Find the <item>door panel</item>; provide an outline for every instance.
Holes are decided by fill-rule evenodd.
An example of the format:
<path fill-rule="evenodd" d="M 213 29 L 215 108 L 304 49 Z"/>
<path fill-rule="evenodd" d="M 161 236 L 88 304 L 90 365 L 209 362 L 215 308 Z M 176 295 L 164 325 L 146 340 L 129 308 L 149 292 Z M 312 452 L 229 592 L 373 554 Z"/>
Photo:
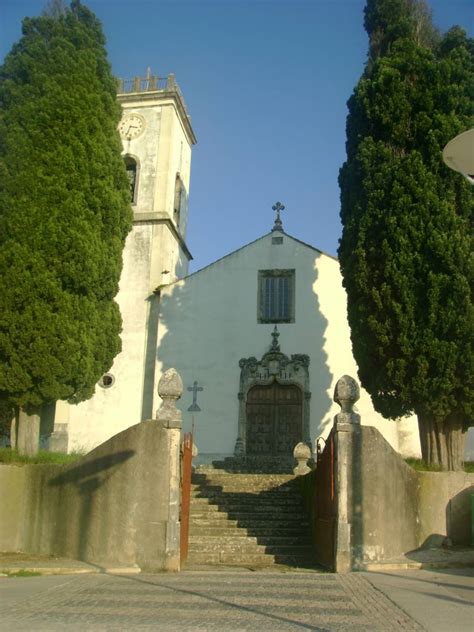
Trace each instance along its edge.
<path fill-rule="evenodd" d="M 247 398 L 247 453 L 265 455 L 291 455 L 296 444 L 302 440 L 302 395 L 300 389 L 293 385 L 282 385 L 275 382 L 269 386 L 256 386 L 249 390 Z"/>

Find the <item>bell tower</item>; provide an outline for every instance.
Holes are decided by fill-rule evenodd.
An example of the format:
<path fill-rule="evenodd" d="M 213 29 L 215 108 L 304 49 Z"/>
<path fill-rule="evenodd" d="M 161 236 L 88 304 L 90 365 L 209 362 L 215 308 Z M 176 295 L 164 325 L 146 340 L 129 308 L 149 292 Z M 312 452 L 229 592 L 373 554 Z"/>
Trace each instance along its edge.
<path fill-rule="evenodd" d="M 191 255 L 186 244 L 186 235 L 192 146 L 196 140 L 181 92 L 172 73 L 163 79 L 148 72 L 147 76 L 119 82 L 117 98 L 122 107 L 122 116 L 118 128 L 122 141 L 124 160 L 130 183 L 130 196 L 133 212 L 133 227 L 127 238 L 123 254 L 123 268 L 117 298 L 122 317 L 122 348 L 108 373 L 102 376 L 91 399 L 78 405 L 58 402 L 55 409 L 53 441 L 61 433 L 62 449 L 90 449 L 124 429 L 153 416 L 153 394 L 157 349 L 161 287 L 187 275 Z"/>
<path fill-rule="evenodd" d="M 124 111 L 118 128 L 122 141 L 124 158 L 130 183 L 130 193 L 134 218 L 135 241 L 143 241 L 138 236 L 151 239 L 150 246 L 151 263 L 149 274 L 150 290 L 186 275 L 191 256 L 185 242 L 188 217 L 188 204 L 192 147 L 196 141 L 184 100 L 172 73 L 165 78 L 154 76 L 148 71 L 146 78 L 137 77 L 127 81 L 120 81 L 117 98 Z M 124 265 L 128 256 L 140 255 L 144 252 L 132 253 L 133 245 L 127 242 Z"/>

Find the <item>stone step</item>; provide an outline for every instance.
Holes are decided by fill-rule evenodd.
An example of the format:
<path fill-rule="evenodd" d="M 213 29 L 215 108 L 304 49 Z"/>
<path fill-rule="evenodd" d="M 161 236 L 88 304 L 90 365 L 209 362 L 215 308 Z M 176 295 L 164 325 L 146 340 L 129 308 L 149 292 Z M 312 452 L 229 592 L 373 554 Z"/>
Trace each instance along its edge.
<path fill-rule="evenodd" d="M 299 498 L 299 495 L 292 489 L 275 490 L 269 489 L 255 490 L 232 488 L 209 487 L 199 486 L 200 487 L 191 490 L 191 497 L 201 497 L 218 498 L 223 496 L 233 498 L 244 497 L 260 499 L 267 499 L 272 502 L 277 502 L 280 498 L 282 501 L 294 498 Z"/>
<path fill-rule="evenodd" d="M 199 473 L 193 472 L 191 478 L 191 484 L 206 484 L 210 483 L 217 484 L 226 484 L 247 485 L 260 485 L 273 487 L 277 487 L 289 485 L 299 485 L 297 477 L 284 475 L 255 475 L 223 473 Z"/>
<path fill-rule="evenodd" d="M 192 473 L 192 484 L 203 482 L 214 481 L 232 482 L 238 484 L 242 483 L 249 484 L 268 484 L 276 486 L 294 481 L 295 481 L 295 477 L 293 475 L 281 474 L 244 474 L 225 472 L 219 470 L 207 471 L 198 470 Z"/>
<path fill-rule="evenodd" d="M 240 488 L 236 486 L 230 487 L 214 487 L 200 486 L 194 489 L 191 489 L 191 496 L 214 495 L 236 495 L 260 497 L 269 499 L 280 498 L 299 497 L 295 490 L 291 488 L 263 489 L 265 488 L 250 488 L 246 487 Z"/>
<path fill-rule="evenodd" d="M 297 513 L 303 515 L 304 509 L 301 504 L 276 504 L 260 502 L 261 503 L 241 502 L 233 502 L 229 500 L 224 500 L 216 504 L 206 502 L 206 499 L 193 499 L 190 505 L 190 512 L 196 511 L 223 512 L 242 513 L 256 512 L 256 514 L 267 513 L 268 515 L 293 514 Z"/>
<path fill-rule="evenodd" d="M 189 551 L 206 552 L 222 552 L 224 551 L 237 553 L 295 555 L 305 555 L 312 550 L 310 543 L 285 544 L 261 543 L 254 542 L 251 538 L 243 538 L 241 539 L 235 538 L 227 540 L 222 539 L 212 538 L 192 540 L 189 541 Z"/>
<path fill-rule="evenodd" d="M 314 566 L 313 554 L 300 556 L 296 555 L 270 554 L 237 554 L 226 551 L 216 551 L 212 552 L 189 552 L 187 563 L 192 564 L 227 565 L 232 566 L 271 566 L 275 564 L 279 564 L 303 568 L 310 568 Z"/>
<path fill-rule="evenodd" d="M 214 553 L 205 552 L 189 551 L 186 563 L 189 564 L 196 564 L 217 565 L 222 564 L 232 566 L 269 566 L 276 563 L 275 559 L 273 556 L 262 554 L 244 555 L 236 555 L 226 551 L 222 552 L 212 552 Z"/>
<path fill-rule="evenodd" d="M 223 460 L 219 461 L 213 461 L 212 465 L 204 465 L 198 466 L 201 471 L 209 471 L 218 470 L 228 472 L 255 474 L 284 474 L 291 475 L 296 464 L 296 461 L 293 456 L 289 455 L 279 456 L 249 455 L 241 457 L 227 457 Z"/>
<path fill-rule="evenodd" d="M 240 504 L 260 505 L 264 503 L 276 506 L 284 506 L 300 507 L 302 504 L 302 500 L 294 495 L 277 495 L 270 497 L 266 495 L 232 494 L 223 493 L 219 494 L 208 494 L 200 493 L 191 495 L 191 503 L 200 504 L 215 504 L 219 505 L 223 504 L 227 505 L 231 503 Z"/>
<path fill-rule="evenodd" d="M 275 528 L 286 527 L 306 529 L 309 528 L 309 522 L 306 514 L 292 514 L 288 513 L 275 516 L 270 520 L 266 517 L 259 514 L 249 513 L 240 513 L 240 514 L 221 512 L 196 512 L 190 512 L 190 525 L 199 524 L 212 524 L 216 526 L 221 526 L 226 523 L 237 527 L 246 528 L 255 528 L 268 526 L 270 525 Z"/>
<path fill-rule="evenodd" d="M 292 475 L 270 474 L 236 474 L 214 469 L 193 473 L 192 483 L 190 517 L 189 563 L 218 564 L 241 566 L 271 565 L 277 563 L 308 567 L 313 564 L 313 551 L 308 521 L 299 492 L 299 483 Z"/>
<path fill-rule="evenodd" d="M 288 537 L 299 536 L 307 530 L 300 523 L 289 526 L 284 522 L 277 526 L 273 524 L 264 523 L 259 526 L 243 527 L 235 521 L 228 524 L 229 521 L 219 521 L 217 524 L 213 521 L 199 520 L 190 522 L 190 535 L 238 535 L 239 537 L 252 536 L 258 537 L 261 536 L 290 536 Z"/>
<path fill-rule="evenodd" d="M 191 490 L 200 489 L 206 489 L 218 491 L 227 490 L 230 488 L 235 488 L 242 492 L 251 491 L 254 489 L 271 492 L 278 493 L 292 492 L 297 488 L 295 483 L 292 481 L 277 484 L 274 482 L 239 482 L 231 479 L 224 481 L 217 481 L 211 480 L 191 482 Z"/>
<path fill-rule="evenodd" d="M 241 483 L 250 484 L 260 484 L 278 486 L 292 483 L 297 479 L 293 476 L 273 474 L 269 475 L 255 474 L 240 474 L 215 471 L 213 472 L 193 472 L 191 482 L 194 483 L 199 483 L 213 481 L 234 482 L 237 484 Z"/>
<path fill-rule="evenodd" d="M 202 547 L 211 546 L 220 548 L 224 545 L 231 545 L 239 546 L 249 544 L 255 544 L 261 546 L 289 546 L 298 545 L 311 546 L 311 540 L 309 536 L 302 537 L 301 535 L 288 536 L 270 535 L 261 536 L 243 534 L 239 535 L 213 535 L 206 535 L 201 533 L 189 536 L 189 547 L 198 550 Z"/>

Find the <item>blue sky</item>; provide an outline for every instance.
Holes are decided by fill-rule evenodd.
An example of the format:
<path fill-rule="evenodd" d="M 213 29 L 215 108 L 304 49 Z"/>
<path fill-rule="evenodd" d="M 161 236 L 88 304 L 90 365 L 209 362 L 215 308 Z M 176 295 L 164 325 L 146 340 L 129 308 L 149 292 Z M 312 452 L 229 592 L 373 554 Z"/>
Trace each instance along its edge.
<path fill-rule="evenodd" d="M 268 232 L 273 222 L 272 204 L 278 200 L 286 205 L 283 218 L 285 231 L 335 256 L 340 234 L 338 172 L 345 158 L 345 136 L 346 102 L 363 70 L 367 51 L 367 38 L 363 28 L 363 0 L 90 0 L 85 2 L 102 21 L 113 71 L 118 77 L 127 78 L 145 74 L 148 66 L 162 77 L 173 71 L 183 92 L 198 140 L 193 153 L 189 220 L 187 243 L 194 257 L 191 272 Z M 0 60 L 21 35 L 21 18 L 41 14 L 45 0 L 0 0 Z M 431 0 L 434 22 L 443 32 L 456 23 L 474 33 L 470 0 Z"/>

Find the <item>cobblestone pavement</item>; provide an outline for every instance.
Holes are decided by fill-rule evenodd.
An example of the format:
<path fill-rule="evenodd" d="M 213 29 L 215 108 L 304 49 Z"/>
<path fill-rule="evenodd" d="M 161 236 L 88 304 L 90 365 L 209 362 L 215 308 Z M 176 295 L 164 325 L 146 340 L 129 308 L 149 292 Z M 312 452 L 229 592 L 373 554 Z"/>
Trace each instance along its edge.
<path fill-rule="evenodd" d="M 327 631 L 420 631 L 424 629 L 359 574 L 339 575 L 290 572 L 286 573 L 230 572 L 208 572 L 186 571 L 179 574 L 139 575 L 82 575 L 54 578 L 0 578 L 0 630 L 82 630 L 106 631 L 125 630 L 216 630 L 220 631 L 255 630 L 287 631 L 302 630 Z M 32 584 L 22 597 L 3 601 L 1 591 L 17 590 L 13 582 L 38 582 L 39 589 L 34 593 Z M 50 581 L 41 587 L 41 580 Z"/>

